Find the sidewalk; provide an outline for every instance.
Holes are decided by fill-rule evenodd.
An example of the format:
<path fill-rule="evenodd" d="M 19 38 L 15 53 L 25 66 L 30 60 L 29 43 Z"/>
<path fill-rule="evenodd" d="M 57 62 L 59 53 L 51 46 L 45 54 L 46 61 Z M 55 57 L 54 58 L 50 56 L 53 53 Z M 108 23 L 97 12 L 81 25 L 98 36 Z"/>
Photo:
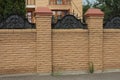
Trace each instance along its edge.
<path fill-rule="evenodd" d="M 0 80 L 120 80 L 120 73 L 103 73 L 101 74 L 92 74 L 78 75 L 73 75 L 69 76 L 71 75 L 65 76 L 44 76 L 34 75 L 20 76 L 12 76 L 10 77 L 11 76 L 7 77 L 3 76 L 5 77 L 0 77 Z"/>

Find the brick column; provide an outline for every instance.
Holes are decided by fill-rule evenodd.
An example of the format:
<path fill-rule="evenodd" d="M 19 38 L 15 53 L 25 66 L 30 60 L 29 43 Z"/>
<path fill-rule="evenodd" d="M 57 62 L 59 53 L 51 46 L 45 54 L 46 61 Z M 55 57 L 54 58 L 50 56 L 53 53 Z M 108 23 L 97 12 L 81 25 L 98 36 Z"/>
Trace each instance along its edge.
<path fill-rule="evenodd" d="M 95 72 L 101 71 L 99 72 L 101 72 L 103 68 L 103 19 L 104 13 L 99 9 L 90 9 L 85 13 L 86 21 L 87 25 L 88 23 L 89 37 L 89 62 L 92 62 L 93 63 Z"/>
<path fill-rule="evenodd" d="M 45 73 L 46 74 L 51 73 L 52 69 L 51 64 L 51 20 L 52 14 L 51 10 L 45 7 L 40 7 L 42 8 L 37 8 L 36 11 L 36 21 L 37 35 L 37 72 L 39 73 L 43 73 L 41 74 Z"/>

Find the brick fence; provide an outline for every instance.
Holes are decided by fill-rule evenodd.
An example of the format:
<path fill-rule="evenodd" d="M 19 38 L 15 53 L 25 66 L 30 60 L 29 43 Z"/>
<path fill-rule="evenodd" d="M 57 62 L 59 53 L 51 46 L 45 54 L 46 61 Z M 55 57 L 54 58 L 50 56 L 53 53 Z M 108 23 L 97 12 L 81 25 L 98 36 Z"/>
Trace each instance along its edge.
<path fill-rule="evenodd" d="M 95 72 L 120 71 L 120 48 L 119 50 L 120 44 L 120 29 L 103 29 L 103 19 L 104 13 L 98 9 L 90 9 L 86 12 L 85 16 L 86 18 L 86 22 L 88 26 L 88 29 L 51 29 L 51 22 L 52 12 L 47 8 L 38 8 L 36 11 L 36 29 L 16 29 L 18 30 L 10 29 L 5 30 L 1 29 L 0 32 L 0 55 L 1 53 L 0 60 L 0 74 L 15 74 L 30 73 L 49 74 L 53 74 L 51 73 L 58 74 L 74 74 L 89 73 L 89 67 L 90 69 L 89 63 L 93 63 Z"/>

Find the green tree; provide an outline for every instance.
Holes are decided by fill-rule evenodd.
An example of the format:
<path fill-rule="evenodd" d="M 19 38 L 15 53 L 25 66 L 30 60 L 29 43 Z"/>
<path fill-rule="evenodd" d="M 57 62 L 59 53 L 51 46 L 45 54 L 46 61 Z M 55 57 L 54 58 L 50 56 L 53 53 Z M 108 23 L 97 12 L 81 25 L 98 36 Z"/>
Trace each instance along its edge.
<path fill-rule="evenodd" d="M 95 1 L 97 2 L 93 3 L 94 4 L 89 7 L 97 8 L 101 9 L 105 14 L 105 20 L 111 17 L 116 15 L 120 15 L 120 0 L 97 0 Z M 83 12 L 84 10 L 84 4 L 83 6 Z M 87 5 L 89 5 L 88 3 Z"/>
<path fill-rule="evenodd" d="M 0 0 L 0 17 L 1 19 L 6 17 L 10 15 L 11 14 L 19 14 L 25 16 L 26 9 L 25 8 L 25 0 Z"/>
<path fill-rule="evenodd" d="M 89 0 L 86 0 L 86 4 L 83 4 L 83 14 L 85 14 L 85 13 L 88 9 L 92 7 L 92 5 Z"/>
<path fill-rule="evenodd" d="M 101 9 L 105 14 L 105 20 L 109 18 L 110 17 L 117 15 L 119 15 L 120 13 L 120 4 L 119 6 L 120 2 L 119 0 L 97 0 L 96 3 L 94 3 L 93 7 Z"/>

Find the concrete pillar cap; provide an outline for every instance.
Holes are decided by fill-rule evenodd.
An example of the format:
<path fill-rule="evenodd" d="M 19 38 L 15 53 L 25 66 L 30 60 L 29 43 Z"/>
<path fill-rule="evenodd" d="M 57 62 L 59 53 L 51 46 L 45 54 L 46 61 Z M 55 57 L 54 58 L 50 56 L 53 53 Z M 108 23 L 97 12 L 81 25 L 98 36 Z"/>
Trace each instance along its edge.
<path fill-rule="evenodd" d="M 89 8 L 85 14 L 85 17 L 95 16 L 99 16 L 103 17 L 104 15 L 104 11 L 103 13 L 100 9 L 90 8 L 90 10 Z"/>
<path fill-rule="evenodd" d="M 40 7 L 36 8 L 35 12 L 36 14 L 45 15 L 52 15 L 52 11 L 47 7 Z"/>

